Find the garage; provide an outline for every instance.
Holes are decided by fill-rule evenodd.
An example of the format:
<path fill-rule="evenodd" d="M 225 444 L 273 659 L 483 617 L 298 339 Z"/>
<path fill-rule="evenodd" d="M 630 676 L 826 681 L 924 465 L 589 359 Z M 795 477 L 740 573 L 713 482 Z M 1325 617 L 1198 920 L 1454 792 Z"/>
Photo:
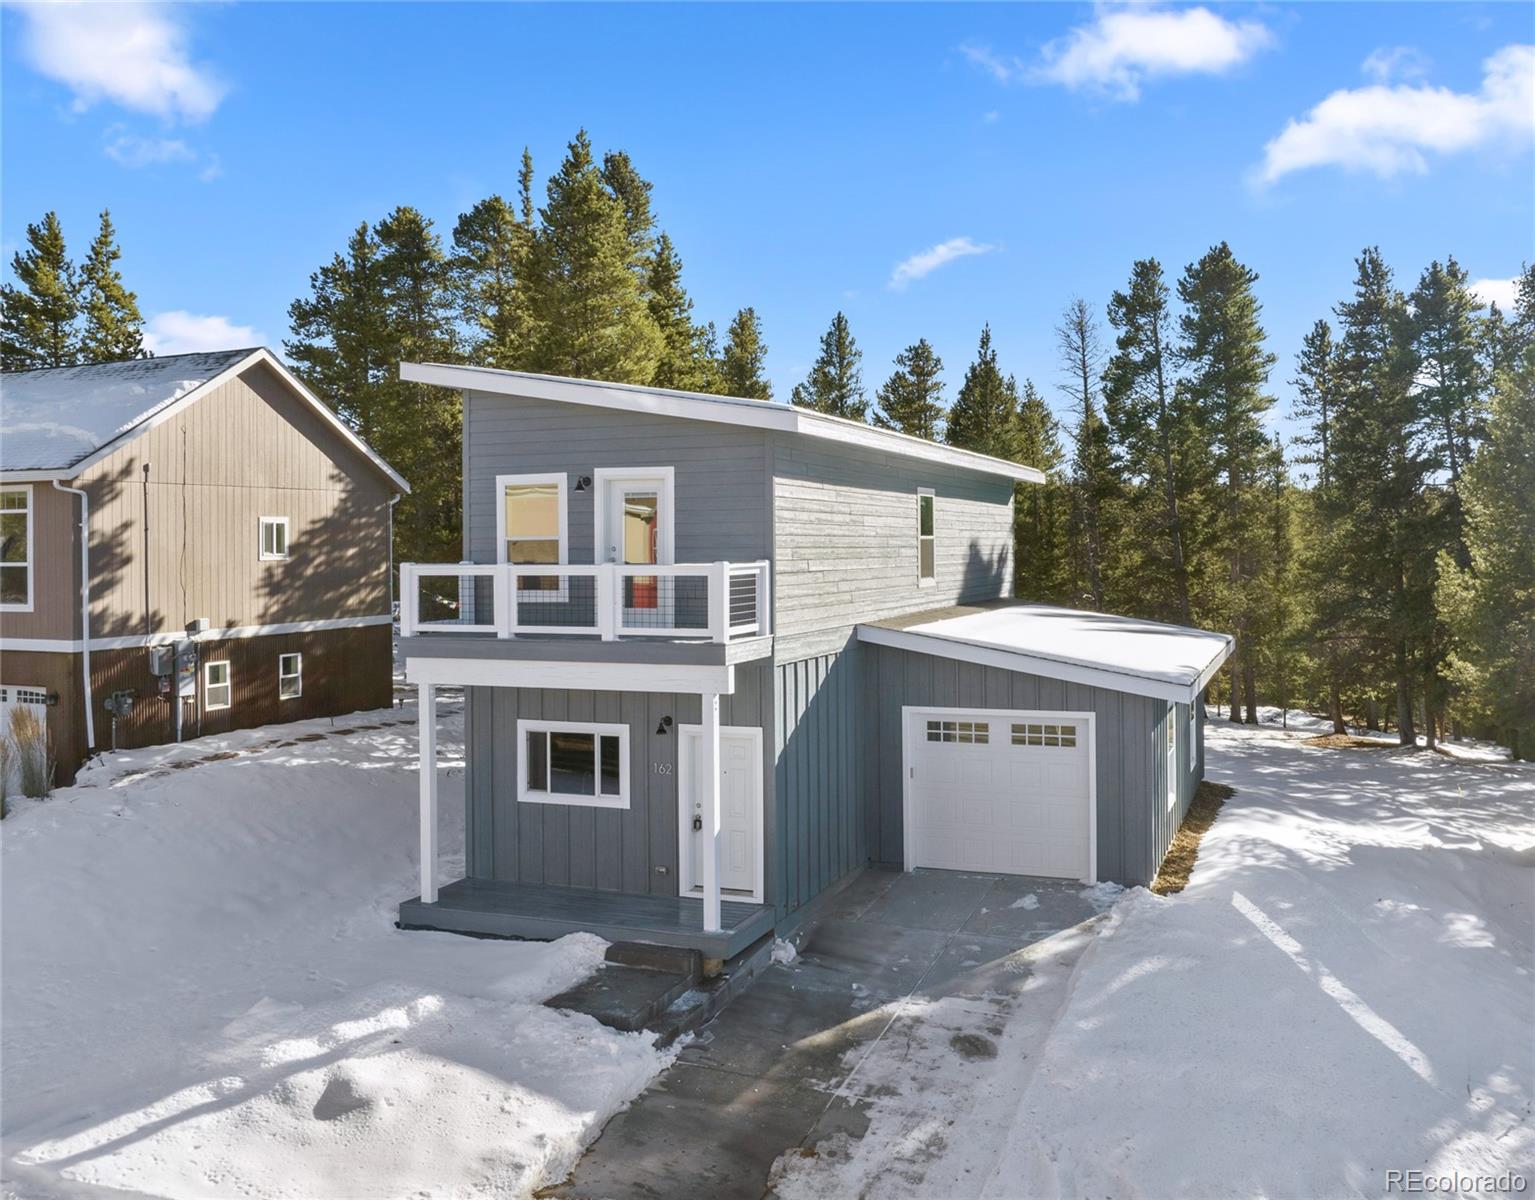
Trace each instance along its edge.
<path fill-rule="evenodd" d="M 1094 714 L 1078 712 L 905 707 L 903 735 L 905 859 L 908 866 L 967 871 L 1009 873 L 1096 881 L 1093 810 Z"/>

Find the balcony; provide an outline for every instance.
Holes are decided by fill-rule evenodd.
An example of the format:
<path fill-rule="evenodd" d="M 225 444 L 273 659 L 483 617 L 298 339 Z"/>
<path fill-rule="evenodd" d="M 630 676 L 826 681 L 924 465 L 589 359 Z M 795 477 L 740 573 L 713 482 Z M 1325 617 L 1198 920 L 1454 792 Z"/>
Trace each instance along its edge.
<path fill-rule="evenodd" d="M 613 641 L 644 638 L 720 644 L 766 638 L 770 633 L 770 565 L 766 562 L 653 565 L 599 564 L 401 564 L 401 638 L 469 637 L 507 639 L 527 637 Z"/>

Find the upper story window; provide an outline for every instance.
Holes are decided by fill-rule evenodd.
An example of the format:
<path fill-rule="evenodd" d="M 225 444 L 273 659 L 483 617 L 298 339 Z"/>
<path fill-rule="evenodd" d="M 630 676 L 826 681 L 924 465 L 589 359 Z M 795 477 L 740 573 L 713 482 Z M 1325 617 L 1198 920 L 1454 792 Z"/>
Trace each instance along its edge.
<path fill-rule="evenodd" d="M 917 494 L 917 535 L 919 584 L 924 585 L 936 582 L 936 566 L 934 520 L 935 495 L 931 488 L 919 488 Z"/>
<path fill-rule="evenodd" d="M 33 547 L 32 488 L 26 486 L 0 489 L 0 611 L 28 611 L 32 610 Z"/>
<path fill-rule="evenodd" d="M 568 562 L 568 522 L 564 474 L 498 475 L 497 486 L 499 500 L 497 513 L 498 561 L 516 564 L 560 564 Z M 550 576 L 539 579 L 524 577 L 519 586 L 521 590 L 553 590 L 558 587 L 557 577 Z"/>
<path fill-rule="evenodd" d="M 287 517 L 264 516 L 259 519 L 259 558 L 263 561 L 279 561 L 289 559 L 289 521 Z"/>
<path fill-rule="evenodd" d="M 519 778 L 519 801 L 560 804 L 629 809 L 628 725 L 616 725 L 518 720 L 518 741 L 524 757 Z"/>

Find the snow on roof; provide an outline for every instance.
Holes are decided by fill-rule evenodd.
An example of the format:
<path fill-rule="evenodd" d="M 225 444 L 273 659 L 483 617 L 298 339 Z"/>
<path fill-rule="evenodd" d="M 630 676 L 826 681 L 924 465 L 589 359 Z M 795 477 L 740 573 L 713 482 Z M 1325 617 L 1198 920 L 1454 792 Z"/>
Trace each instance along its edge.
<path fill-rule="evenodd" d="M 53 470 L 71 467 L 188 393 L 256 352 L 253 348 L 190 354 L 91 365 L 34 370 L 0 375 L 0 471 Z"/>
<path fill-rule="evenodd" d="M 1109 614 L 1034 604 L 1007 604 L 994 606 L 952 608 L 914 614 L 860 626 L 859 637 L 864 640 L 995 665 L 1127 692 L 1186 702 L 1192 700 L 1231 653 L 1233 641 L 1227 634 Z"/>

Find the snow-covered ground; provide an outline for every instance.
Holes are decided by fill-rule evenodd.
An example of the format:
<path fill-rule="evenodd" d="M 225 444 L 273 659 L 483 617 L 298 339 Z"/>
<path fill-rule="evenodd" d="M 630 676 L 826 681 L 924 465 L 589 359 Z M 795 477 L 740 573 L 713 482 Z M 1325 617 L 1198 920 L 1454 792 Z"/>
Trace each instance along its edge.
<path fill-rule="evenodd" d="M 3 1103 L 3 1182 L 21 1197 L 138 1194 L 168 1197 L 516 1196 L 563 1177 L 584 1144 L 668 1061 L 645 1036 L 615 1033 L 588 1018 L 547 1009 L 540 1002 L 599 966 L 602 942 L 582 935 L 549 944 L 488 941 L 392 928 L 398 901 L 415 893 L 416 806 L 414 708 L 211 737 L 176 747 L 122 753 L 45 802 L 22 801 L 0 828 Z M 450 708 L 442 720 L 442 846 L 462 847 L 462 722 Z"/>
<path fill-rule="evenodd" d="M 859 1195 L 1118 1198 L 1383 1196 L 1392 1170 L 1482 1176 L 1514 1171 L 1535 1183 L 1535 770 L 1524 764 L 1459 762 L 1424 751 L 1359 751 L 1302 746 L 1312 728 L 1293 732 L 1211 723 L 1207 774 L 1238 789 L 1204 842 L 1189 888 L 1165 900 L 1139 889 L 1126 893 L 1062 985 L 1042 960 L 1037 999 L 996 1029 L 996 1007 L 947 1005 L 916 1027 L 921 1088 L 853 1090 L 871 1098 L 871 1129 L 863 1139 L 780 1160 L 780 1192 L 787 1197 Z M 995 1037 L 995 1059 L 936 1052 L 965 1033 Z"/>

